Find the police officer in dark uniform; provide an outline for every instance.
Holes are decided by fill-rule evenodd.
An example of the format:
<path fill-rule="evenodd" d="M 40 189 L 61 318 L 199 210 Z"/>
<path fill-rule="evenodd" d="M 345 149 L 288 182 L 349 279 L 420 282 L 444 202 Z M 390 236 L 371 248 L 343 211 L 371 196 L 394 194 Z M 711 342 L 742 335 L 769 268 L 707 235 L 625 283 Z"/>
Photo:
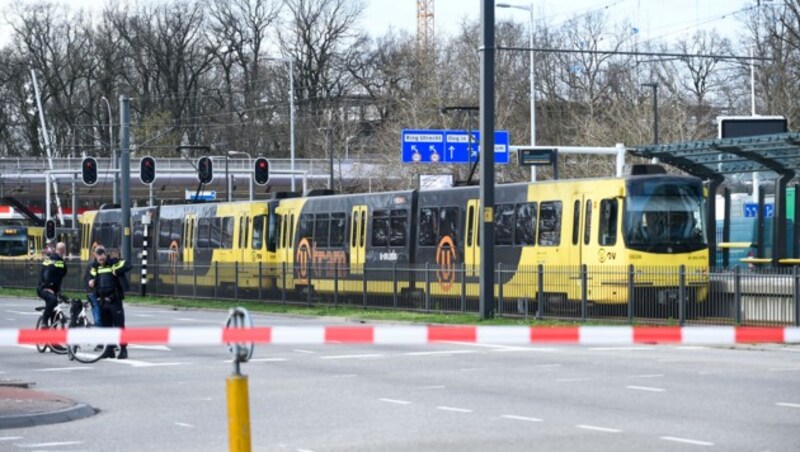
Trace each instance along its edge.
<path fill-rule="evenodd" d="M 63 257 L 66 255 L 66 243 L 60 242 L 55 245 L 55 252 L 48 253 L 43 260 L 40 275 L 40 280 L 37 290 L 37 294 L 45 303 L 42 326 L 46 327 L 51 323 L 55 308 L 58 303 L 58 295 L 61 290 L 61 286 L 63 279 L 67 273 L 67 267 Z M 82 307 L 78 304 L 76 313 L 76 305 L 71 306 L 71 317 L 76 319 Z"/>
<path fill-rule="evenodd" d="M 92 265 L 89 272 L 90 278 L 88 285 L 94 292 L 101 305 L 101 319 L 103 327 L 113 327 L 124 328 L 125 324 L 123 304 L 124 293 L 129 287 L 126 273 L 131 270 L 131 264 L 124 260 L 109 257 L 102 246 L 98 246 L 95 251 L 95 261 Z M 119 360 L 128 358 L 127 344 L 120 344 Z M 114 358 L 113 348 L 109 348 L 105 357 Z"/>

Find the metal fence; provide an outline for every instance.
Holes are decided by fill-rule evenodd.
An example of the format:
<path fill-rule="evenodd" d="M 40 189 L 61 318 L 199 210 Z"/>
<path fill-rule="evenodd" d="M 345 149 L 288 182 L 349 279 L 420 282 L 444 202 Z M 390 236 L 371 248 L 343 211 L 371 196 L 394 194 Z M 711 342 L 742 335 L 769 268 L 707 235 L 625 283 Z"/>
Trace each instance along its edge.
<path fill-rule="evenodd" d="M 512 267 L 498 265 L 495 270 L 496 285 L 494 303 L 495 314 L 502 317 L 614 322 L 633 324 L 705 324 L 767 326 L 800 325 L 800 274 L 797 267 L 766 272 L 739 268 L 707 271 L 701 268 L 589 266 L 569 267 L 542 266 Z M 264 264 L 235 264 L 188 265 L 173 263 L 148 266 L 147 295 L 214 300 L 246 300 L 270 303 L 341 306 L 439 313 L 479 313 L 478 269 L 461 265 L 445 269 L 434 265 L 406 265 L 354 267 L 313 263 L 304 267 L 273 266 Z M 38 262 L 0 261 L 0 287 L 29 288 L 33 298 L 40 268 Z M 85 290 L 82 262 L 71 261 L 63 290 L 80 293 Z M 136 265 L 130 274 L 130 294 L 141 293 L 140 268 Z"/>

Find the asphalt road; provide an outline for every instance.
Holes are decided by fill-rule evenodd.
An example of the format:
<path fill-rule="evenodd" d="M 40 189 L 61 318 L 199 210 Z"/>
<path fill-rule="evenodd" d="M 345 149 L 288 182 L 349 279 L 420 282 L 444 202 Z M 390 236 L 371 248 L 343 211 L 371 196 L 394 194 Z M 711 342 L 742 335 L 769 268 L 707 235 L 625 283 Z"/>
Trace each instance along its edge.
<path fill-rule="evenodd" d="M 727 348 L 666 346 L 607 347 L 473 345 L 456 343 L 425 346 L 257 346 L 253 361 L 242 366 L 249 379 L 253 450 L 296 451 L 541 450 L 688 451 L 702 449 L 757 451 L 800 451 L 800 347 L 779 345 Z M 96 416 L 70 423 L 0 431 L 0 451 L 171 451 L 228 450 L 225 380 L 232 370 L 226 348 L 133 346 L 128 361 L 106 360 L 91 366 L 67 361 L 67 357 L 38 353 L 30 347 L 0 348 L 0 378 L 35 381 L 35 387 L 85 402 L 100 410 Z M 218 326 L 225 320 L 226 312 L 127 306 L 128 326 Z M 0 327 L 21 327 L 35 324 L 34 300 L 0 299 Z M 255 325 L 308 325 L 340 323 L 344 321 L 256 315 Z"/>

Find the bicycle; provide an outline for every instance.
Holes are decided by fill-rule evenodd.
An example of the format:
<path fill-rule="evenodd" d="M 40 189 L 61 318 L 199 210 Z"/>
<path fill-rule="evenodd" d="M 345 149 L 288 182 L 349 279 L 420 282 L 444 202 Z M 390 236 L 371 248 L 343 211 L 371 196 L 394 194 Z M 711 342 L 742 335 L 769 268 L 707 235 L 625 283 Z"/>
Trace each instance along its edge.
<path fill-rule="evenodd" d="M 81 341 L 81 342 L 69 345 L 68 349 L 69 359 L 84 363 L 93 363 L 98 361 L 105 356 L 109 348 L 116 347 L 113 345 L 103 344 L 90 341 Z M 82 303 L 82 308 L 77 318 L 70 328 L 91 328 L 94 326 L 88 314 L 91 310 L 91 303 L 85 299 Z M 78 333 L 72 337 L 81 337 Z M 76 302 L 81 302 L 80 300 L 72 300 Z"/>
<path fill-rule="evenodd" d="M 64 329 L 67 327 L 68 317 L 66 313 L 69 309 L 70 300 L 58 293 L 58 303 L 54 310 L 51 323 L 48 329 Z M 50 349 L 53 353 L 60 354 L 65 354 L 69 352 L 65 344 L 36 344 L 36 348 L 39 353 L 43 353 Z M 36 330 L 43 330 L 44 316 L 43 314 L 38 317 L 36 324 Z M 44 311 L 45 306 L 38 306 L 34 309 L 39 312 Z"/>

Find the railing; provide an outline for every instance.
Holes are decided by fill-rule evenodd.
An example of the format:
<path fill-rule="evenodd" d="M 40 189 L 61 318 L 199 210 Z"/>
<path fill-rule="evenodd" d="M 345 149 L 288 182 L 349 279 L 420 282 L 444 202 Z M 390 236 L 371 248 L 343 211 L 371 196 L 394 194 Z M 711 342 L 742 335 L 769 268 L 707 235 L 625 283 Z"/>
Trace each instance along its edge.
<path fill-rule="evenodd" d="M 688 267 L 563 267 L 541 266 L 515 268 L 499 265 L 495 270 L 496 285 L 494 304 L 496 316 L 515 318 L 558 319 L 609 323 L 689 325 L 693 324 L 771 326 L 800 325 L 800 273 L 796 267 L 770 274 L 742 269 L 705 271 Z M 148 295 L 198 299 L 248 300 L 269 303 L 344 306 L 380 309 L 445 313 L 479 313 L 478 274 L 473 268 L 457 266 L 446 269 L 433 265 L 399 265 L 353 268 L 339 264 L 298 266 L 235 263 L 231 264 L 190 265 L 177 262 L 173 264 L 148 265 Z M 0 262 L 0 287 L 28 288 L 33 298 L 39 275 L 38 262 Z M 84 292 L 80 262 L 69 262 L 70 272 L 64 283 L 65 291 Z M 136 267 L 130 272 L 131 284 L 129 294 L 140 294 L 140 268 Z"/>

